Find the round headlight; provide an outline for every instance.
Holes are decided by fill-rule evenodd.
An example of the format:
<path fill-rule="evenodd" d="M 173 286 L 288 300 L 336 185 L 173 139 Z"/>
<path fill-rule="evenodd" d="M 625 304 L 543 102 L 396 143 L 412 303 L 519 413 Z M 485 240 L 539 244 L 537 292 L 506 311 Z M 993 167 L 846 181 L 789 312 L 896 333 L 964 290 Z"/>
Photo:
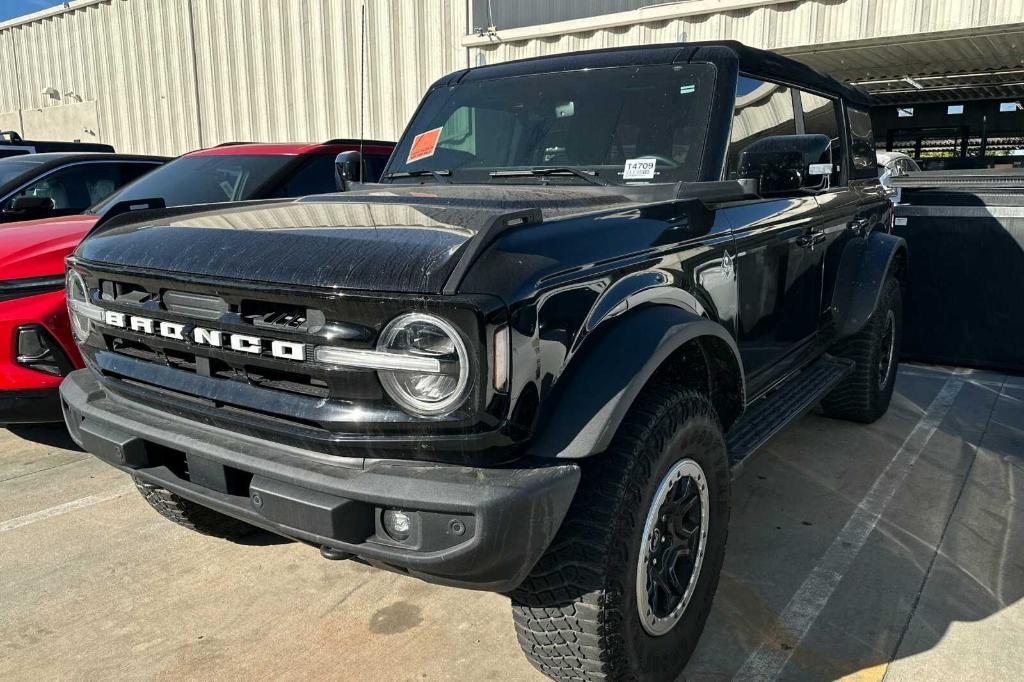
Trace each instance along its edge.
<path fill-rule="evenodd" d="M 412 370 L 379 370 L 379 377 L 389 396 L 405 410 L 422 415 L 440 415 L 451 411 L 464 399 L 469 381 L 469 359 L 465 344 L 457 330 L 450 323 L 431 315 L 414 313 L 400 316 L 389 323 L 382 333 L 377 345 L 378 351 L 402 355 L 435 359 L 439 364 L 439 371 L 428 373 Z"/>
<path fill-rule="evenodd" d="M 88 290 L 82 275 L 74 270 L 70 270 L 67 279 L 67 297 L 72 330 L 74 335 L 78 342 L 83 343 L 87 340 L 91 332 L 92 326 L 91 319 L 78 310 L 80 306 L 75 304 L 88 304 Z"/>

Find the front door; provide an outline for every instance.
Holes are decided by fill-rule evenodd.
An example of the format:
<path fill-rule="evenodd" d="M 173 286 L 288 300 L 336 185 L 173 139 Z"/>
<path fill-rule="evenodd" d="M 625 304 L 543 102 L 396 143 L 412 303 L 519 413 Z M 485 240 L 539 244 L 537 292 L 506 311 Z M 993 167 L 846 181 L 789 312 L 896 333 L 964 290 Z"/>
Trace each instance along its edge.
<path fill-rule="evenodd" d="M 822 290 L 821 212 L 812 192 L 801 187 L 761 200 L 728 207 L 728 220 L 734 227 L 735 271 L 738 299 L 735 333 L 747 377 L 748 395 L 755 397 L 797 367 L 818 331 Z M 773 163 L 765 164 L 764 152 L 786 144 L 796 144 L 796 137 L 805 131 L 798 92 L 788 86 L 741 75 L 738 80 L 730 143 L 726 163 L 726 179 L 759 178 L 761 173 L 772 173 Z"/>
<path fill-rule="evenodd" d="M 820 211 L 813 196 L 762 201 L 731 208 L 729 221 L 738 227 L 734 232 L 735 266 L 739 304 L 737 314 L 737 341 L 748 380 L 748 392 L 754 396 L 787 374 L 795 365 L 817 332 L 821 305 L 822 261 Z"/>

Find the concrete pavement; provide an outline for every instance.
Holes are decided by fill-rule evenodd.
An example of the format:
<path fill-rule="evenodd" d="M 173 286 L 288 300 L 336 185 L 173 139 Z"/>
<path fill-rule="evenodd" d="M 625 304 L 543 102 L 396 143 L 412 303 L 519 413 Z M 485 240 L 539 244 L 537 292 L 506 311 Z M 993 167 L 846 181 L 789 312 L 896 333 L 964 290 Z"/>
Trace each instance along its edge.
<path fill-rule="evenodd" d="M 902 369 L 890 414 L 869 427 L 809 415 L 777 436 L 735 483 L 729 554 L 708 628 L 684 676 L 689 679 L 724 679 L 739 675 L 756 679 L 1019 679 L 1024 673 L 1019 654 L 1024 643 L 1024 378 L 915 366 Z M 0 432 L 0 679 L 182 678 L 217 679 L 260 678 L 374 680 L 538 680 L 517 649 L 507 601 L 500 596 L 441 588 L 350 562 L 326 563 L 314 549 L 262 534 L 242 546 L 199 536 L 162 520 L 134 491 L 128 478 L 76 449 L 59 427 L 29 427 Z"/>

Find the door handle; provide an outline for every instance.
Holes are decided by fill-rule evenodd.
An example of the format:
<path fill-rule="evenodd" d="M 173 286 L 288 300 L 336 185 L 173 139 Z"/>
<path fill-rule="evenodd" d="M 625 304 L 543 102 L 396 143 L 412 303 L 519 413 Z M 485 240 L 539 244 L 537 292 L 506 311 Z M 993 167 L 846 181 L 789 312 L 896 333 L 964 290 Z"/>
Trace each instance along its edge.
<path fill-rule="evenodd" d="M 813 250 L 814 246 L 825 241 L 826 237 L 825 233 L 822 231 L 810 231 L 796 238 L 796 244 L 801 247 L 808 248 Z"/>
<path fill-rule="evenodd" d="M 847 225 L 850 230 L 859 234 L 863 234 L 865 230 L 868 226 L 870 222 L 868 218 L 857 218 L 852 221 Z"/>

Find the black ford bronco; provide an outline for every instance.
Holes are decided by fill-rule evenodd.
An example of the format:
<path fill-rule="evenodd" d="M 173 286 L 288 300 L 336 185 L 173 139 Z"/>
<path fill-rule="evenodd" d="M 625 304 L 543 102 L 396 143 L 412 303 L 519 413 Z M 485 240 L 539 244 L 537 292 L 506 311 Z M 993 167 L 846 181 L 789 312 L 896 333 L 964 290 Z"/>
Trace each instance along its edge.
<path fill-rule="evenodd" d="M 553 679 L 671 678 L 691 655 L 709 611 L 726 548 L 731 476 L 775 431 L 816 404 L 833 417 L 871 423 L 886 411 L 893 388 L 901 329 L 901 285 L 907 260 L 904 242 L 889 234 L 890 206 L 878 181 L 866 95 L 795 62 L 733 43 L 667 45 L 578 53 L 458 71 L 430 87 L 379 183 L 284 204 L 242 207 L 105 228 L 84 241 L 69 262 L 68 303 L 88 368 L 71 374 L 60 389 L 68 427 L 78 444 L 133 476 L 141 493 L 162 515 L 196 531 L 231 538 L 259 527 L 317 546 L 330 559 L 351 558 L 442 584 L 508 593 L 521 646 L 534 666 Z"/>

